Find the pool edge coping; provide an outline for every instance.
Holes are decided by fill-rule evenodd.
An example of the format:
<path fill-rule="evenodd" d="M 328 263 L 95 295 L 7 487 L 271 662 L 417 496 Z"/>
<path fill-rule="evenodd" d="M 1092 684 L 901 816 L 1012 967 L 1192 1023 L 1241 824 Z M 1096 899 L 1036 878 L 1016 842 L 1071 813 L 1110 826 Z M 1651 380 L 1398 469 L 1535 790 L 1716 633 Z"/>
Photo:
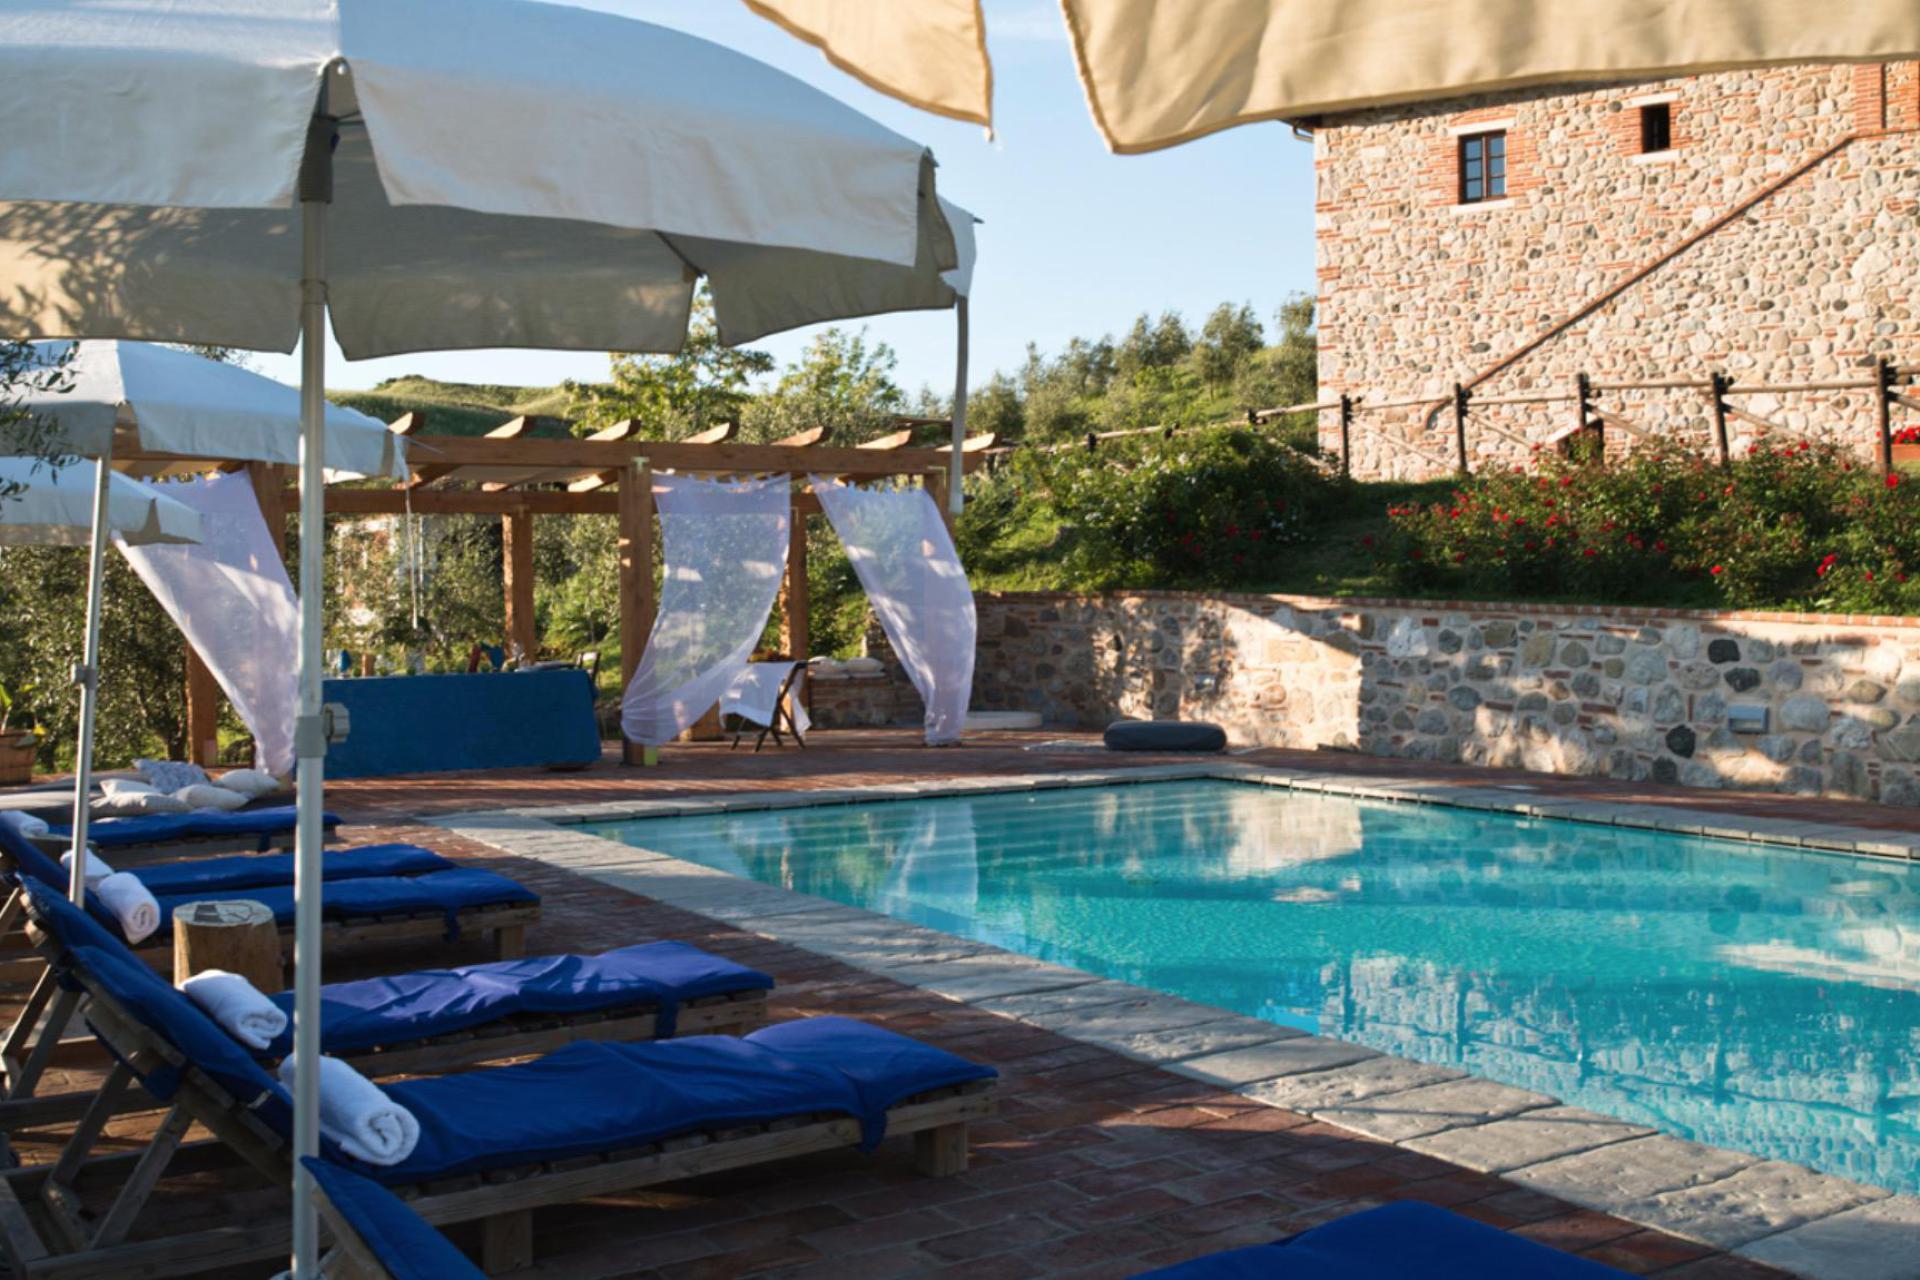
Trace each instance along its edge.
<path fill-rule="evenodd" d="M 1819 1280 L 1869 1280 L 1876 1260 L 1857 1251 L 1911 1256 L 1897 1228 L 1920 1229 L 1920 1196 L 1891 1192 L 1788 1162 L 1700 1144 L 1584 1110 L 1543 1094 L 1267 1022 L 826 899 L 751 880 L 577 829 L 587 823 L 1183 780 L 1224 780 L 1395 803 L 1434 804 L 1875 858 L 1920 859 L 1920 836 L 1634 803 L 1529 800 L 1505 788 L 1393 782 L 1373 777 L 1210 761 L 1025 775 L 934 779 L 795 792 L 745 791 L 665 799 L 517 806 L 423 818 L 463 837 L 541 861 L 774 940 L 1375 1140 L 1481 1172 L 1666 1233 Z M 1666 1143 L 1672 1180 L 1679 1155 L 1694 1164 L 1672 1187 L 1623 1197 L 1603 1178 L 1551 1166 L 1652 1137 Z M 1601 1140 L 1549 1143 L 1548 1153 L 1507 1167 L 1474 1154 L 1471 1137 L 1480 1130 L 1495 1149 L 1511 1152 L 1531 1124 L 1538 1133 L 1584 1127 Z M 1313 1088 L 1369 1072 L 1404 1072 L 1410 1082 L 1357 1095 L 1347 1107 L 1311 1103 Z M 1394 1122 L 1370 1124 L 1364 1103 L 1393 1099 Z M 1896 1228 L 1887 1242 L 1861 1241 L 1890 1212 Z"/>

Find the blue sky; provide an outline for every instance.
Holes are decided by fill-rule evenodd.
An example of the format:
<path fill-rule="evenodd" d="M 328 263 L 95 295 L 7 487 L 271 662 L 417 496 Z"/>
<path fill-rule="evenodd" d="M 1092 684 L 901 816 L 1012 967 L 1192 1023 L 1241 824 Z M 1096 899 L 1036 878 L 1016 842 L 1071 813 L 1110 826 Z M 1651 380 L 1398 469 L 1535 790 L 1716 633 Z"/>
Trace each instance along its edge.
<path fill-rule="evenodd" d="M 1195 321 L 1219 301 L 1251 302 L 1264 318 L 1290 293 L 1313 289 L 1311 148 L 1279 123 L 1246 126 L 1154 155 L 1118 157 L 1107 152 L 1088 117 L 1057 6 L 1050 0 L 987 0 L 990 47 L 995 64 L 997 137 L 990 143 L 978 127 L 943 120 L 873 92 L 734 0 L 585 0 L 588 6 L 685 29 L 763 60 L 814 84 L 935 151 L 941 191 L 984 218 L 972 308 L 973 383 L 1020 364 L 1029 340 L 1053 351 L 1071 337 L 1121 330 L 1142 310 L 1178 309 Z M 504 351 L 428 353 L 347 364 L 334 353 L 327 382 L 334 388 L 361 388 L 405 372 L 454 380 L 535 384 L 605 377 L 604 354 Z M 953 362 L 951 315 L 933 313 L 880 317 L 859 324 L 897 350 L 902 385 L 950 388 Z M 254 368 L 289 382 L 298 379 L 293 357 L 256 356 Z M 805 345 L 811 330 L 756 343 L 784 361 Z"/>

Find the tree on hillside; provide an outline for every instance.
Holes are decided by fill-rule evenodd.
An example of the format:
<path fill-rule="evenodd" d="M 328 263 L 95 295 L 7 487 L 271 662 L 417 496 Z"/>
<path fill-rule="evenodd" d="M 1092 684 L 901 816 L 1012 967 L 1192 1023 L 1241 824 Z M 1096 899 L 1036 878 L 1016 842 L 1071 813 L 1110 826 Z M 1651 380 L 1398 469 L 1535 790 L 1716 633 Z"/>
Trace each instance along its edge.
<path fill-rule="evenodd" d="M 869 342 L 864 332 L 850 332 L 834 327 L 816 336 L 796 363 L 787 367 L 775 387 L 752 400 L 743 417 L 747 439 L 771 440 L 819 425 L 827 428 L 831 439 L 848 444 L 886 432 L 891 416 L 904 410 L 905 396 L 893 377 L 897 356 L 886 343 Z"/>
<path fill-rule="evenodd" d="M 1275 314 L 1278 341 L 1254 354 L 1241 365 L 1234 382 L 1233 397 L 1239 409 L 1258 409 L 1313 402 L 1318 396 L 1317 343 L 1315 328 L 1315 298 L 1305 293 L 1295 295 L 1280 305 Z"/>
<path fill-rule="evenodd" d="M 1245 364 L 1265 346 L 1264 331 L 1251 306 L 1245 303 L 1236 308 L 1231 303 L 1223 303 L 1209 315 L 1193 348 L 1191 358 L 1195 373 L 1210 390 L 1218 392 L 1231 386 Z"/>
<path fill-rule="evenodd" d="M 980 433 L 992 432 L 1006 439 L 1016 439 L 1025 434 L 1026 420 L 1021 392 L 1012 377 L 997 371 L 985 386 L 970 390 L 968 413 L 970 431 Z"/>
<path fill-rule="evenodd" d="M 1137 318 L 1127 336 L 1118 346 L 1115 356 L 1117 373 L 1129 379 L 1142 368 L 1171 368 L 1186 359 L 1193 347 L 1192 337 L 1179 313 L 1171 310 L 1162 312 L 1152 323 L 1144 312 Z"/>
<path fill-rule="evenodd" d="M 673 356 L 612 353 L 609 384 L 564 383 L 570 401 L 568 413 L 585 433 L 629 418 L 639 421 L 647 438 L 673 439 L 706 429 L 723 421 L 739 419 L 752 397 L 752 378 L 773 370 L 774 360 L 767 352 L 745 347 L 727 347 L 722 345 L 709 294 L 703 284 L 695 295 L 693 314 L 684 348 Z"/>

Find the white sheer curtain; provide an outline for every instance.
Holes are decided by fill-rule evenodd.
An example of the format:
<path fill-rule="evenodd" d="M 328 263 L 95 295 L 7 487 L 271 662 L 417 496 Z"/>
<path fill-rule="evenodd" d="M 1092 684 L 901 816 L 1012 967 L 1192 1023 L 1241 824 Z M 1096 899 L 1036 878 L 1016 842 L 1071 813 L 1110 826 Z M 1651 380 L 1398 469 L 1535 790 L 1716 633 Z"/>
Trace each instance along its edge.
<path fill-rule="evenodd" d="M 242 471 L 184 482 L 154 484 L 155 489 L 201 513 L 203 540 L 197 544 L 132 546 L 116 539 L 117 547 L 202 658 L 256 740 L 256 766 L 277 774 L 288 774 L 294 767 L 293 731 L 297 700 L 298 610 L 293 585 L 268 530 L 249 477 Z"/>
<path fill-rule="evenodd" d="M 746 665 L 765 628 L 785 573 L 791 509 L 790 483 L 784 477 L 734 484 L 677 476 L 656 477 L 654 494 L 662 531 L 665 574 L 658 610 L 643 658 L 623 697 L 622 726 L 627 738 L 650 746 L 671 741 L 717 703 Z"/>
<path fill-rule="evenodd" d="M 923 489 L 857 488 L 816 475 L 810 482 L 845 549 L 888 639 L 925 705 L 925 733 L 930 745 L 959 741 L 971 695 L 977 627 L 973 595 L 938 507 Z"/>

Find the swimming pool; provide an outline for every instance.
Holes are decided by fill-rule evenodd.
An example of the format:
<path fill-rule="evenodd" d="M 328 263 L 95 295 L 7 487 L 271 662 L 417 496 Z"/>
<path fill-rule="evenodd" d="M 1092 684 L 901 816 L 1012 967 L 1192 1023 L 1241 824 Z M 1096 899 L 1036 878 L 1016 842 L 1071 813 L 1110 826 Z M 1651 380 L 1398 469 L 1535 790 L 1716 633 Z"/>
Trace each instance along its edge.
<path fill-rule="evenodd" d="M 1894 1190 L 1920 1191 L 1920 866 L 1513 815 L 1368 801 L 1208 779 L 638 820 L 588 828 L 613 839 L 1293 1027 L 1460 1069 L 1714 1145 L 1785 1159 Z"/>

